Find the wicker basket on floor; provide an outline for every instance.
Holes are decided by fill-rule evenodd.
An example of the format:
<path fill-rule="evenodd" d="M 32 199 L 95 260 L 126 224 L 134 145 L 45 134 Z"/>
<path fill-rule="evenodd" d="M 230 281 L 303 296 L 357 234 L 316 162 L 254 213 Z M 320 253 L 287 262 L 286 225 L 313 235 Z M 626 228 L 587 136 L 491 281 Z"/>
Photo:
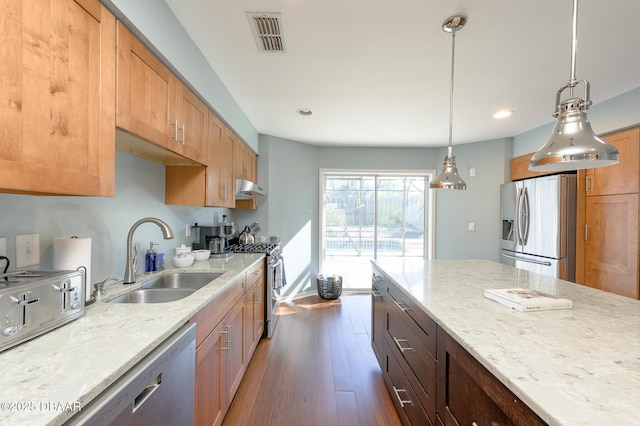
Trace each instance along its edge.
<path fill-rule="evenodd" d="M 331 275 L 327 276 L 323 275 L 318 275 L 317 280 L 318 294 L 324 299 L 330 300 L 334 300 L 340 297 L 342 290 L 342 277 L 338 275 Z"/>

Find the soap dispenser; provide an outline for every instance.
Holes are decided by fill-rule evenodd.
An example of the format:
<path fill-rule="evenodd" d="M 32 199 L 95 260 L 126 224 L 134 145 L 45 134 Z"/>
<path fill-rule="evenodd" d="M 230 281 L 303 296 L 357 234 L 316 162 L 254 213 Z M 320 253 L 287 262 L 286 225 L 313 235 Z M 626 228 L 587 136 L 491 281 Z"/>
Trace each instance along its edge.
<path fill-rule="evenodd" d="M 160 244 L 151 242 L 150 247 L 147 251 L 145 258 L 145 272 L 154 272 L 158 270 L 158 255 L 157 250 L 152 247 Z"/>

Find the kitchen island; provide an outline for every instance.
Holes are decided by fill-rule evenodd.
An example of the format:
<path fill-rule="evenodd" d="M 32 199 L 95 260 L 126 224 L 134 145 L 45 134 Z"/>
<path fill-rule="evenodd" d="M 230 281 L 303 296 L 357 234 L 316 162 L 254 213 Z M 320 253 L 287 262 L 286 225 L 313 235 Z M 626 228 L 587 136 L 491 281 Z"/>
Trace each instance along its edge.
<path fill-rule="evenodd" d="M 264 254 L 236 254 L 226 259 L 212 259 L 195 262 L 190 268 L 168 269 L 159 273 L 138 275 L 137 283 L 128 285 L 118 283 L 107 287 L 107 294 L 102 300 L 109 300 L 121 294 L 140 287 L 143 282 L 160 274 L 179 271 L 186 272 L 222 272 L 221 276 L 186 298 L 174 302 L 150 304 L 105 303 L 100 301 L 88 306 L 84 316 L 66 325 L 27 342 L 0 353 L 0 362 L 3 366 L 0 390 L 0 425 L 60 425 L 70 418 L 187 322 L 196 314 L 230 286 L 234 285 L 237 277 L 264 260 Z"/>
<path fill-rule="evenodd" d="M 374 261 L 374 269 L 381 272 L 443 330 L 545 422 L 552 425 L 636 425 L 640 423 L 640 301 L 554 279 L 486 260 L 432 260 L 391 258 Z M 483 297 L 483 289 L 512 287 L 531 288 L 572 300 L 573 309 L 533 312 L 520 312 Z M 438 351 L 438 368 L 442 362 Z"/>

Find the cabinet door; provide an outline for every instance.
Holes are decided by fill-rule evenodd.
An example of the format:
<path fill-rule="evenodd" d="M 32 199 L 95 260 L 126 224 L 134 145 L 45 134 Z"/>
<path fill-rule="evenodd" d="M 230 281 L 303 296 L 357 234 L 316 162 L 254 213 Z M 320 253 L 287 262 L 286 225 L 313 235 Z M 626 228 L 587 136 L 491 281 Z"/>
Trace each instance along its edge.
<path fill-rule="evenodd" d="M 125 27 L 122 23 L 118 22 L 117 29 L 118 51 L 117 66 L 117 107 L 116 122 L 117 126 L 162 147 L 173 150 L 175 141 L 169 137 L 177 134 L 175 105 L 177 80 L 170 70 Z"/>
<path fill-rule="evenodd" d="M 243 335 L 244 335 L 245 304 L 240 300 L 228 314 L 223 323 L 226 340 L 224 359 L 225 379 L 225 406 L 229 406 L 239 386 L 245 370 L 246 364 Z"/>
<path fill-rule="evenodd" d="M 115 18 L 96 0 L 66 1 L 62 0 L 42 1 L 13 0 L 3 2 L 0 48 L 2 52 L 0 90 L 4 100 L 0 103 L 0 119 L 3 127 L 0 133 L 0 190 L 15 192 L 84 195 L 113 195 L 115 166 Z"/>
<path fill-rule="evenodd" d="M 372 313 L 371 336 L 371 342 L 374 353 L 380 365 L 384 365 L 385 355 L 384 337 L 386 325 L 385 302 L 381 288 L 384 283 L 379 273 L 374 271 L 372 278 Z"/>
<path fill-rule="evenodd" d="M 178 132 L 176 145 L 174 149 L 186 157 L 203 164 L 206 162 L 205 141 L 208 137 L 209 108 L 199 98 L 182 83 L 177 83 L 177 110 Z"/>
<path fill-rule="evenodd" d="M 527 406 L 508 389 L 452 338 L 445 331 L 438 327 L 437 334 L 438 347 L 437 364 L 438 371 L 437 392 L 437 412 L 444 425 L 542 425 L 546 424 Z"/>
<path fill-rule="evenodd" d="M 627 194 L 590 197 L 586 197 L 585 267 L 585 284 L 592 287 L 638 299 L 640 295 L 638 280 L 638 194 Z"/>
<path fill-rule="evenodd" d="M 640 172 L 640 127 L 627 130 L 604 136 L 603 139 L 613 145 L 618 149 L 620 156 L 620 162 L 616 165 L 591 169 L 586 169 L 586 192 L 587 196 L 592 196 L 618 194 L 635 193 L 639 192 Z"/>
<path fill-rule="evenodd" d="M 233 182 L 233 141 L 227 137 L 227 129 L 223 122 L 211 111 L 209 111 L 208 135 L 206 148 L 207 154 L 207 167 L 206 174 L 207 178 L 206 189 L 206 205 L 218 207 L 234 207 L 235 201 L 235 194 Z"/>
<path fill-rule="evenodd" d="M 223 333 L 223 326 L 221 325 L 214 329 L 196 350 L 195 398 L 195 425 L 221 425 L 226 409 L 225 400 L 225 371 L 223 363 L 227 335 Z"/>

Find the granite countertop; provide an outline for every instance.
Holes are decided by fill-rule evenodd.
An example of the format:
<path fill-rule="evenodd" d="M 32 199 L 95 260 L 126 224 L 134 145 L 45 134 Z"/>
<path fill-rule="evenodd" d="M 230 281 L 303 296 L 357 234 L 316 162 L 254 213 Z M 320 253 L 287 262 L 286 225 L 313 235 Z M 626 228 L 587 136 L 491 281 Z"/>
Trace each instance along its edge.
<path fill-rule="evenodd" d="M 420 305 L 447 332 L 544 420 L 551 425 L 638 425 L 640 421 L 640 301 L 555 279 L 485 260 L 431 260 L 399 258 L 373 261 L 381 270 Z M 573 308 L 567 310 L 520 312 L 483 297 L 483 289 L 511 287 L 532 288 L 572 300 Z"/>
<path fill-rule="evenodd" d="M 2 377 L 0 389 L 0 425 L 58 425 L 63 423 L 155 348 L 159 344 L 182 326 L 197 312 L 215 298 L 219 291 L 229 284 L 240 274 L 264 258 L 264 254 L 235 254 L 227 259 L 211 258 L 207 261 L 200 261 L 187 268 L 170 269 L 154 274 L 138 275 L 136 284 L 126 285 L 119 283 L 106 287 L 107 293 L 101 300 L 108 300 L 120 294 L 140 287 L 141 283 L 160 274 L 177 271 L 194 272 L 224 272 L 221 276 L 190 296 L 175 302 L 152 304 L 111 304 L 100 301 L 88 306 L 84 316 L 64 326 L 1 353 Z"/>

